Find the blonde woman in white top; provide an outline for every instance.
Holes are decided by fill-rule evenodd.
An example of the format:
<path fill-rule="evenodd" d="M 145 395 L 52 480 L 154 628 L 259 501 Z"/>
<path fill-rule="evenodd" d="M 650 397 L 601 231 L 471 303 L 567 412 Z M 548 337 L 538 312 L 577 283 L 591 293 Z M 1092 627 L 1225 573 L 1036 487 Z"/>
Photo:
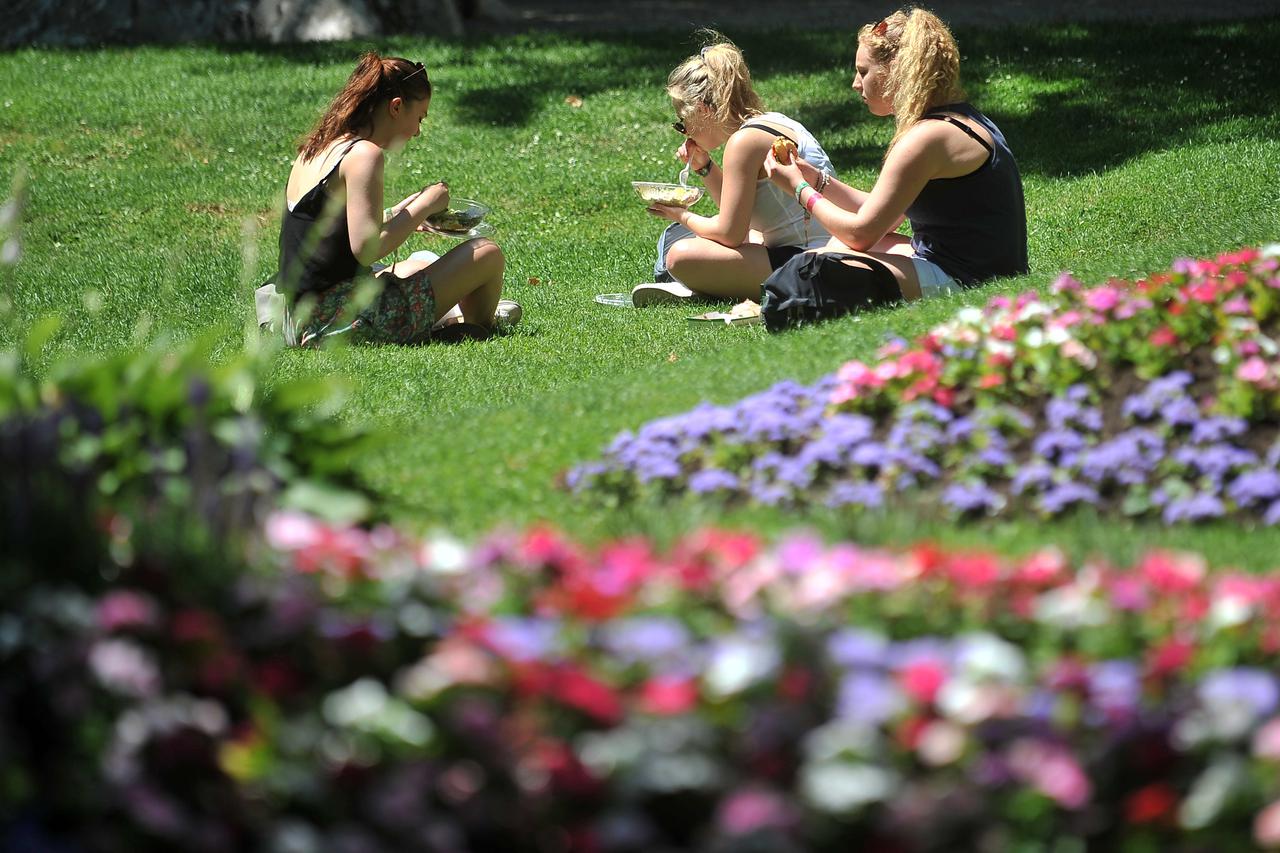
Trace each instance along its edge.
<path fill-rule="evenodd" d="M 709 33 L 710 43 L 671 72 L 666 90 L 674 105 L 677 120 L 672 126 L 687 137 L 675 154 L 701 177 L 719 211 L 707 217 L 681 207 L 653 204 L 649 212 L 678 224 L 660 240 L 660 253 L 674 282 L 641 284 L 631 292 L 636 306 L 675 301 L 699 295 L 715 298 L 760 300 L 760 285 L 776 269 L 800 251 L 825 246 L 832 235 L 818 222 L 809 218 L 792 197 L 769 180 L 762 167 L 775 140 L 782 135 L 795 143 L 802 158 L 828 176 L 832 174 L 829 158 L 815 138 L 800 123 L 777 112 L 766 112 L 753 86 L 745 59 L 740 49 L 717 33 Z M 709 153 L 723 147 L 722 166 Z"/>

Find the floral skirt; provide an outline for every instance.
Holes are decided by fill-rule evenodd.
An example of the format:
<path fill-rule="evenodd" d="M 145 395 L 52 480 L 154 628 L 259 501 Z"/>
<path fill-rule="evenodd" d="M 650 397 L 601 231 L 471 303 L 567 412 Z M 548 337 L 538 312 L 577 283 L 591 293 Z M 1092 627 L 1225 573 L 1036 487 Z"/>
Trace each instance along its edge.
<path fill-rule="evenodd" d="M 295 329 L 291 345 L 317 347 L 328 337 L 340 336 L 354 343 L 395 344 L 419 344 L 428 342 L 435 317 L 435 298 L 426 269 L 407 277 L 400 277 L 388 273 L 371 280 L 367 277 L 340 284 L 314 295 L 314 301 L 300 303 L 297 313 L 303 315 L 295 324 L 288 317 L 285 326 Z M 357 308 L 356 299 L 364 287 L 376 288 L 374 299 L 362 308 Z"/>

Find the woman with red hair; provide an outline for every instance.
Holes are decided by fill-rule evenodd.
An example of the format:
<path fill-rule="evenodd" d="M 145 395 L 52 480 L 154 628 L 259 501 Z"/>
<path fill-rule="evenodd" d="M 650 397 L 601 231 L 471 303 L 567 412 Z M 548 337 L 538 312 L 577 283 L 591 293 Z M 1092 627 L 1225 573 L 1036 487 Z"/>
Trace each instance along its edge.
<path fill-rule="evenodd" d="M 374 274 L 371 266 L 400 247 L 430 215 L 448 209 L 450 192 L 444 181 L 426 186 L 384 211 L 384 169 L 386 153 L 398 150 L 418 134 L 430 107 L 432 87 L 423 64 L 396 57 L 384 58 L 370 52 L 365 55 L 315 127 L 301 142 L 288 180 L 280 243 L 280 265 L 276 283 L 286 300 L 285 336 L 288 344 L 313 345 L 340 332 L 356 342 L 418 344 L 429 340 L 432 326 L 456 305 L 481 336 L 497 321 L 505 262 L 501 248 L 486 238 L 468 240 L 435 261 L 406 260 Z M 501 314 L 518 318 L 519 306 L 507 301 Z"/>

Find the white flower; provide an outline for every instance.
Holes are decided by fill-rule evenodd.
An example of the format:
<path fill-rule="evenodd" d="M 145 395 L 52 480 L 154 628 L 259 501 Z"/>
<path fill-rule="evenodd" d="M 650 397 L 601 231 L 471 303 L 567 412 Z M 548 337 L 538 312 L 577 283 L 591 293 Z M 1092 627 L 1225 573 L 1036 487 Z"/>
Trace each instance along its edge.
<path fill-rule="evenodd" d="M 1019 648 L 994 635 L 985 633 L 976 633 L 959 637 L 956 645 L 958 652 L 956 670 L 969 677 L 979 680 L 989 678 L 1010 682 L 1020 681 L 1025 675 L 1025 659 Z"/>
<path fill-rule="evenodd" d="M 0 263 L 7 265 L 16 265 L 21 257 L 21 245 L 18 238 L 15 236 L 8 239 L 0 250 Z"/>
<path fill-rule="evenodd" d="M 138 697 L 144 697 L 156 694 L 161 684 L 159 669 L 150 654 L 140 646 L 128 640 L 110 639 L 95 643 L 89 655 L 90 669 L 103 686 L 117 693 Z"/>
<path fill-rule="evenodd" d="M 775 669 L 779 661 L 778 649 L 770 642 L 737 637 L 724 640 L 713 649 L 710 662 L 704 676 L 704 682 L 711 693 L 718 696 L 725 697 L 738 693 L 767 676 Z"/>
<path fill-rule="evenodd" d="M 1179 808 L 1178 820 L 1181 827 L 1188 830 L 1202 829 L 1210 825 L 1222 810 L 1232 792 L 1242 780 L 1244 773 L 1241 759 L 1234 755 L 1221 755 L 1193 782 L 1191 790 Z"/>
<path fill-rule="evenodd" d="M 800 786 L 802 797 L 818 810 L 835 814 L 846 814 L 872 803 L 887 799 L 895 793 L 900 784 L 900 777 L 890 770 L 868 764 L 844 762 L 830 762 L 805 766 L 801 772 Z"/>
<path fill-rule="evenodd" d="M 1261 252 L 1262 256 L 1280 258 L 1280 243 L 1272 243 L 1262 248 Z"/>
<path fill-rule="evenodd" d="M 1044 345 L 1045 339 L 1044 332 L 1038 328 L 1031 328 L 1023 335 L 1022 342 L 1026 347 L 1034 349 L 1039 348 Z"/>

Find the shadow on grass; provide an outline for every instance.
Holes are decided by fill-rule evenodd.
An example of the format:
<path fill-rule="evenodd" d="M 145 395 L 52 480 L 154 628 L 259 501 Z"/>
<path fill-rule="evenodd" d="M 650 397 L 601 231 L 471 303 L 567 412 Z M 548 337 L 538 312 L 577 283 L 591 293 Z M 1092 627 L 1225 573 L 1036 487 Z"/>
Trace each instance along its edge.
<path fill-rule="evenodd" d="M 1025 175 L 1061 176 L 1111 168 L 1141 154 L 1195 141 L 1204 128 L 1243 121 L 1241 135 L 1263 138 L 1280 137 L 1280 76 L 1269 72 L 1280 49 L 1280 18 L 1239 24 L 1096 24 L 957 31 L 964 57 L 963 73 L 973 101 L 991 115 L 1008 137 Z M 446 54 L 441 75 L 450 78 L 449 107 L 461 125 L 519 127 L 534 122 L 540 111 L 571 93 L 586 97 L 611 90 L 651 86 L 653 99 L 662 100 L 666 74 L 695 47 L 690 33 L 485 35 L 455 43 L 427 42 L 433 52 Z M 838 73 L 842 81 L 828 94 L 790 110 L 822 138 L 876 122 L 853 97 L 843 78 L 852 66 L 853 38 L 817 38 L 811 31 L 747 31 L 731 34 L 746 51 L 757 81 L 783 75 Z M 266 64 L 351 64 L 361 48 L 352 44 L 280 46 L 242 45 L 219 50 L 255 54 Z M 840 168 L 877 165 L 883 152 L 875 145 L 836 146 L 830 152 Z M 403 47 L 408 52 L 419 43 L 406 38 Z"/>

